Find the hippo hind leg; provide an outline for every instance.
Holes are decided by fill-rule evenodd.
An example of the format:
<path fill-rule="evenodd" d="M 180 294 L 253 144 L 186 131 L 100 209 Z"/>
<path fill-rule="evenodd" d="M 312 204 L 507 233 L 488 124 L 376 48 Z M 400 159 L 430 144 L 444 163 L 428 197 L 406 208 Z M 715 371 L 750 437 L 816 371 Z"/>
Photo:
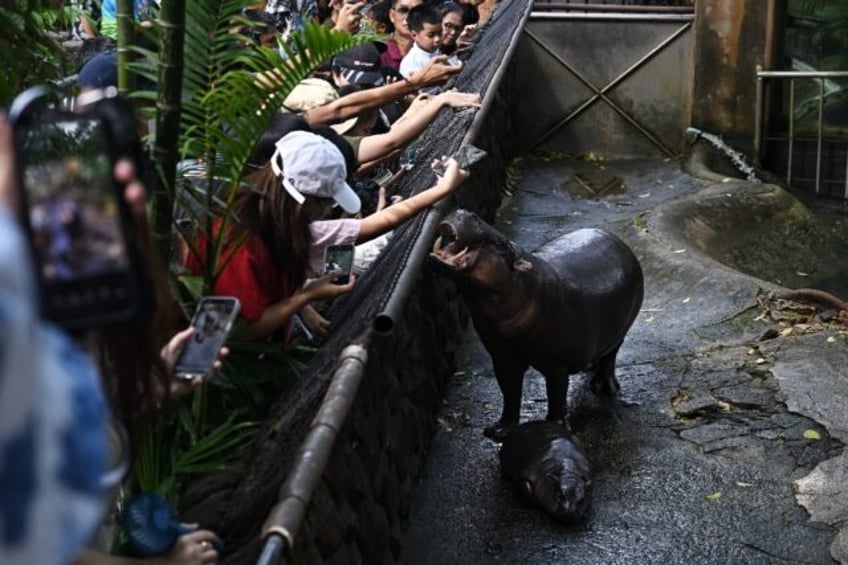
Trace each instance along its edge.
<path fill-rule="evenodd" d="M 590 388 L 595 394 L 607 396 L 612 396 L 617 394 L 620 389 L 620 385 L 615 376 L 616 357 L 622 342 L 619 342 L 612 350 L 598 360 L 595 364 L 593 374 L 590 381 Z"/>

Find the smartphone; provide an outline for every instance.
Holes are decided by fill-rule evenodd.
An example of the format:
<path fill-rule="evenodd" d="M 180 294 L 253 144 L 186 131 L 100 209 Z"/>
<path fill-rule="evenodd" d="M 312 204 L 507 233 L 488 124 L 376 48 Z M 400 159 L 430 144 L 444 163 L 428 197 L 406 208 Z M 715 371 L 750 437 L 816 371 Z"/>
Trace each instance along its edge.
<path fill-rule="evenodd" d="M 42 315 L 69 330 L 84 330 L 136 319 L 151 308 L 142 304 L 151 294 L 147 293 L 134 240 L 133 219 L 123 194 L 124 187 L 115 181 L 113 171 L 119 148 L 108 120 L 96 112 L 70 112 L 62 108 L 56 95 L 44 87 L 37 87 L 20 94 L 12 104 L 9 115 L 14 137 L 23 224 L 29 235 L 39 285 Z"/>
<path fill-rule="evenodd" d="M 460 168 L 466 169 L 486 156 L 487 152 L 470 144 L 466 144 L 459 148 L 451 157 L 456 160 Z M 443 176 L 446 171 L 446 163 L 441 160 L 432 165 L 433 171 L 439 176 Z"/>
<path fill-rule="evenodd" d="M 196 329 L 176 361 L 174 372 L 178 378 L 192 379 L 197 377 L 208 378 L 211 374 L 220 349 L 224 344 L 231 330 L 240 308 L 240 303 L 237 298 L 226 296 L 211 296 L 202 298 L 199 302 L 191 324 Z"/>
<path fill-rule="evenodd" d="M 372 180 L 380 187 L 384 186 L 389 180 L 391 180 L 394 174 L 390 169 L 385 169 L 383 172 L 375 176 Z"/>
<path fill-rule="evenodd" d="M 354 253 L 354 244 L 344 244 L 340 245 L 333 245 L 329 246 L 325 249 L 324 262 L 324 275 L 336 271 L 342 271 L 341 275 L 333 279 L 333 283 L 342 285 L 348 284 L 353 265 Z"/>
<path fill-rule="evenodd" d="M 462 61 L 460 59 L 457 55 L 451 55 L 446 61 L 446 63 L 450 66 L 455 66 L 462 65 Z"/>

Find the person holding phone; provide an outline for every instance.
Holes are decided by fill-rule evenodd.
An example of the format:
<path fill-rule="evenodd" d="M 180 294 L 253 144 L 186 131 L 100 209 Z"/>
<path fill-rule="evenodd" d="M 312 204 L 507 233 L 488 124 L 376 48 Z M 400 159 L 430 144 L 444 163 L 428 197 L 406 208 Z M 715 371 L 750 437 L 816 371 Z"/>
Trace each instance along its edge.
<path fill-rule="evenodd" d="M 111 374 L 95 366 L 77 340 L 38 316 L 30 251 L 17 214 L 20 204 L 10 123 L 0 114 L 0 353 L 0 517 L 0 521 L 8 526 L 0 540 L 0 562 L 7 564 L 101 564 L 142 563 L 138 561 L 84 550 L 101 521 L 108 501 L 107 485 L 103 481 L 109 469 L 109 442 L 106 431 L 113 417 L 130 426 L 141 424 L 139 420 L 127 419 L 115 397 L 121 394 L 150 408 L 171 389 L 165 385 L 155 392 L 157 379 L 151 365 L 159 363 L 167 376 L 172 356 L 177 353 L 194 330 L 182 331 L 171 339 L 160 355 L 158 351 L 142 366 L 147 372 L 142 383 L 132 374 Z M 209 552 L 206 544 L 216 536 L 212 532 L 200 530 L 181 538 L 170 554 L 148 562 L 163 565 L 197 565 L 217 562 L 217 552 Z M 124 185 L 124 197 L 137 217 L 144 216 L 144 188 L 135 178 L 130 161 L 122 160 L 114 166 L 114 178 Z M 133 330 L 124 330 L 133 338 Z"/>
<path fill-rule="evenodd" d="M 220 270 L 213 290 L 215 294 L 237 296 L 241 302 L 243 316 L 249 323 L 248 339 L 263 339 L 282 332 L 287 339 L 292 315 L 311 302 L 331 298 L 350 291 L 356 282 L 353 275 L 347 284 L 333 284 L 338 273 L 323 274 L 324 256 L 327 246 L 365 242 L 393 229 L 419 212 L 451 194 L 469 175 L 451 159 L 444 174 L 433 187 L 366 217 L 325 220 L 336 205 L 350 215 L 360 211 L 360 199 L 346 181 L 349 173 L 342 153 L 333 143 L 314 133 L 299 130 L 288 133 L 278 140 L 270 162 L 250 176 L 248 185 L 239 189 L 235 197 L 233 220 L 227 229 Z M 205 239 L 201 236 L 195 247 L 198 253 L 189 255 L 186 266 L 199 273 L 202 265 L 199 259 L 205 256 Z"/>

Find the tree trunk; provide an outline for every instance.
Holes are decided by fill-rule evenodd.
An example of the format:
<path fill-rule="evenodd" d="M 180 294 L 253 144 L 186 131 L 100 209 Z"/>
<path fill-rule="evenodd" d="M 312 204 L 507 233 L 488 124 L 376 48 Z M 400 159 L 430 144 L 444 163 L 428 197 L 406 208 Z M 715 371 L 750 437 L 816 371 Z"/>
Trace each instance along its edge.
<path fill-rule="evenodd" d="M 185 5 L 183 0 L 162 0 L 159 14 L 161 31 L 161 44 L 159 62 L 155 145 L 153 151 L 153 157 L 158 169 L 158 184 L 153 193 L 152 221 L 154 242 L 160 258 L 166 266 L 170 259 L 170 250 L 173 202 L 175 191 L 176 168 L 179 158 L 179 142 L 185 30 Z"/>

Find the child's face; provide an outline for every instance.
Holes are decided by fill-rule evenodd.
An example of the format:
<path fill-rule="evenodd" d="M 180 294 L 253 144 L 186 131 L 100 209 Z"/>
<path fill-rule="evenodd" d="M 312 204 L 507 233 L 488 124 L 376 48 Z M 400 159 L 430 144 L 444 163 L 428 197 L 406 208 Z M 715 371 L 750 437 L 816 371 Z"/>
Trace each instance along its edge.
<path fill-rule="evenodd" d="M 441 41 L 442 27 L 441 23 L 432 24 L 430 23 L 425 23 L 422 30 L 417 32 L 413 31 L 411 34 L 412 38 L 419 47 L 425 51 L 432 52 L 439 48 Z"/>

